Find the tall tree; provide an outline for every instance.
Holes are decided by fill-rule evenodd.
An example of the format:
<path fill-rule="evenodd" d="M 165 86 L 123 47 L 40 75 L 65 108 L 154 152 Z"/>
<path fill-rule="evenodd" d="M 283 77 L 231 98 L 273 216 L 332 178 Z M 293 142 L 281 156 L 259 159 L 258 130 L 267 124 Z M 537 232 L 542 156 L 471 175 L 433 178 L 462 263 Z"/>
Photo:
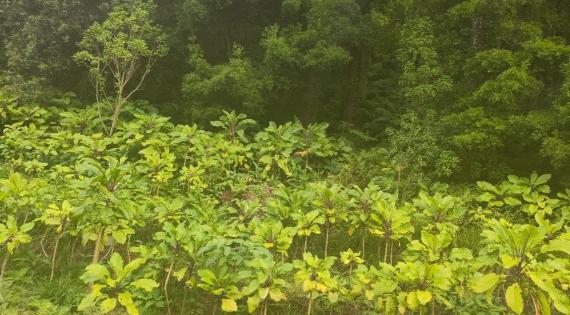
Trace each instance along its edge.
<path fill-rule="evenodd" d="M 84 49 L 73 56 L 78 62 L 86 64 L 89 68 L 91 78 L 95 87 L 96 100 L 103 126 L 108 134 L 112 135 L 114 131 L 124 104 L 141 88 L 144 81 L 157 59 L 167 53 L 166 38 L 160 27 L 153 23 L 152 16 L 156 6 L 151 1 L 135 0 L 115 6 L 109 14 L 106 20 L 101 23 L 95 22 L 86 32 L 79 46 Z M 109 105 L 112 114 L 109 126 L 103 121 L 101 105 Z M 113 86 L 108 86 L 109 80 Z"/>

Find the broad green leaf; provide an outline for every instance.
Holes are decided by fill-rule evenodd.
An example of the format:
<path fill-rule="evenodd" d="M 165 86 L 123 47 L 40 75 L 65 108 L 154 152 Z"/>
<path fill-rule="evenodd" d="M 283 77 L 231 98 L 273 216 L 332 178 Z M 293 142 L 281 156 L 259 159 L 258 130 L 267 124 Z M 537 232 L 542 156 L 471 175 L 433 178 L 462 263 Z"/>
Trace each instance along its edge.
<path fill-rule="evenodd" d="M 506 197 L 504 200 L 507 205 L 512 206 L 522 205 L 521 201 L 515 198 L 511 197 Z"/>
<path fill-rule="evenodd" d="M 252 296 L 250 296 L 247 300 L 248 312 L 251 313 L 252 313 L 258 308 L 261 301 L 261 299 L 256 295 Z"/>
<path fill-rule="evenodd" d="M 125 307 L 129 315 L 139 315 L 139 312 L 134 303 L 131 293 L 127 292 L 122 292 L 118 294 L 118 299 L 119 303 Z"/>
<path fill-rule="evenodd" d="M 272 301 L 278 302 L 282 300 L 286 297 L 284 293 L 278 288 L 271 288 L 269 291 L 269 295 Z"/>
<path fill-rule="evenodd" d="M 125 230 L 124 229 L 120 230 L 116 230 L 111 233 L 111 234 L 115 240 L 118 244 L 125 244 L 127 240 L 128 233 L 126 232 L 129 230 Z"/>
<path fill-rule="evenodd" d="M 335 303 L 338 301 L 338 293 L 336 292 L 329 292 L 328 294 L 328 298 L 329 302 L 334 304 Z"/>
<path fill-rule="evenodd" d="M 509 255 L 501 255 L 501 259 L 503 266 L 505 269 L 509 269 L 516 265 L 519 261 L 519 260 Z"/>
<path fill-rule="evenodd" d="M 409 292 L 406 297 L 406 303 L 409 309 L 414 310 L 419 306 L 419 302 L 417 298 L 417 294 L 414 290 L 413 292 Z"/>
<path fill-rule="evenodd" d="M 145 263 L 145 259 L 141 258 L 138 258 L 133 260 L 129 263 L 123 268 L 123 276 L 127 276 L 140 267 Z"/>
<path fill-rule="evenodd" d="M 151 279 L 143 278 L 144 279 L 139 279 L 133 282 L 132 284 L 134 287 L 142 289 L 148 292 L 152 291 L 155 288 L 159 286 L 159 285 L 155 280 Z"/>
<path fill-rule="evenodd" d="M 178 281 L 181 281 L 184 277 L 186 274 L 188 267 L 182 267 L 182 268 L 174 272 L 173 275 Z"/>
<path fill-rule="evenodd" d="M 540 175 L 534 182 L 534 185 L 537 186 L 545 184 L 551 179 L 551 174 L 542 174 L 544 175 Z"/>
<path fill-rule="evenodd" d="M 560 238 L 558 238 L 551 241 L 546 245 L 545 245 L 540 249 L 544 252 L 561 252 L 570 255 L 570 239 Z"/>
<path fill-rule="evenodd" d="M 422 291 L 418 290 L 417 292 L 416 290 L 417 299 L 421 305 L 425 305 L 431 301 L 432 299 L 432 294 L 428 291 Z"/>
<path fill-rule="evenodd" d="M 202 281 L 210 285 L 215 285 L 216 279 L 216 275 L 211 271 L 207 269 L 202 269 L 197 272 L 200 277 Z"/>
<path fill-rule="evenodd" d="M 225 312 L 237 312 L 238 308 L 236 301 L 233 299 L 222 299 L 221 304 L 221 309 Z"/>
<path fill-rule="evenodd" d="M 122 257 L 117 253 L 113 253 L 108 263 L 111 268 L 117 277 L 123 276 L 122 275 L 124 266 Z"/>
<path fill-rule="evenodd" d="M 494 288 L 500 280 L 501 278 L 500 276 L 494 273 L 489 273 L 475 280 L 472 284 L 472 290 L 476 293 L 481 293 L 485 292 Z"/>
<path fill-rule="evenodd" d="M 114 298 L 107 298 L 101 302 L 100 309 L 100 310 L 102 314 L 105 314 L 115 309 L 117 302 L 118 301 Z"/>
<path fill-rule="evenodd" d="M 483 181 L 477 181 L 477 186 L 482 190 L 486 191 L 490 191 L 496 193 L 498 192 L 496 187 L 493 185 L 487 182 Z"/>
<path fill-rule="evenodd" d="M 110 278 L 110 274 L 106 267 L 102 265 L 98 264 L 90 264 L 92 265 L 88 265 L 85 269 L 86 271 L 85 273 L 81 275 L 80 279 L 87 283 L 91 283 L 97 281 L 104 281 L 108 278 Z"/>
<path fill-rule="evenodd" d="M 77 310 L 81 312 L 82 311 L 86 310 L 94 305 L 95 301 L 96 298 L 94 294 L 88 294 L 81 300 L 77 308 Z"/>
<path fill-rule="evenodd" d="M 20 232 L 25 233 L 33 229 L 34 225 L 34 222 L 31 222 L 24 224 L 19 228 Z"/>
<path fill-rule="evenodd" d="M 540 307 L 541 313 L 541 314 L 546 315 L 551 315 L 551 308 L 550 303 L 547 297 L 544 292 L 539 292 L 538 295 L 538 299 Z"/>
<path fill-rule="evenodd" d="M 266 299 L 267 295 L 268 296 L 270 289 L 268 288 L 261 288 L 258 292 L 258 296 L 262 299 Z"/>
<path fill-rule="evenodd" d="M 521 289 L 518 283 L 516 283 L 507 288 L 507 289 L 505 293 L 505 299 L 507 304 L 511 310 L 517 314 L 521 314 L 523 310 L 524 306 L 523 298 Z"/>

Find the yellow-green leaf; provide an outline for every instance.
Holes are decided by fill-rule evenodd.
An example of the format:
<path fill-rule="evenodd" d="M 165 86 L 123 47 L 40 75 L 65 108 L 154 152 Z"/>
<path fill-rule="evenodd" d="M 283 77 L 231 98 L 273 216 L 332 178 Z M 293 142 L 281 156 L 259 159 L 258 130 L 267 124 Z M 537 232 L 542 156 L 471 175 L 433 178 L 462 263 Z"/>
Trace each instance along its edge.
<path fill-rule="evenodd" d="M 247 299 L 248 312 L 250 313 L 253 313 L 258 307 L 261 301 L 259 297 L 255 295 L 251 296 Z"/>
<path fill-rule="evenodd" d="M 221 309 L 225 312 L 237 312 L 238 308 L 236 301 L 233 299 L 222 299 L 221 305 Z"/>
<path fill-rule="evenodd" d="M 546 315 L 551 315 L 551 309 L 549 301 L 547 297 L 544 292 L 539 292 L 538 295 L 538 299 L 540 307 L 541 313 L 541 314 Z"/>
<path fill-rule="evenodd" d="M 489 273 L 475 280 L 472 284 L 472 290 L 476 293 L 482 293 L 492 289 L 495 287 L 501 278 L 500 276 L 494 273 Z"/>
<path fill-rule="evenodd" d="M 95 295 L 91 294 L 88 294 L 81 300 L 79 306 L 78 304 L 77 310 L 81 312 L 93 306 L 94 303 L 96 298 Z"/>
<path fill-rule="evenodd" d="M 132 295 L 128 292 L 123 292 L 118 294 L 118 299 L 119 303 L 125 307 L 129 315 L 139 315 L 139 312 L 135 305 L 133 300 L 132 299 Z"/>
<path fill-rule="evenodd" d="M 505 293 L 505 299 L 507 304 L 511 310 L 517 314 L 521 314 L 523 310 L 524 306 L 523 298 L 521 289 L 518 283 L 516 283 L 507 288 L 507 289 Z"/>
<path fill-rule="evenodd" d="M 144 279 L 139 279 L 133 282 L 133 286 L 137 288 L 140 288 L 148 292 L 153 291 L 151 290 L 159 286 L 159 284 L 155 281 L 151 279 L 142 278 Z"/>
<path fill-rule="evenodd" d="M 116 308 L 117 300 L 114 298 L 108 298 L 104 300 L 103 301 L 100 306 L 100 310 L 102 314 L 105 314 L 111 311 Z"/>
<path fill-rule="evenodd" d="M 430 292 L 426 291 L 422 291 L 418 290 L 417 292 L 416 290 L 417 299 L 421 305 L 425 305 L 431 301 L 432 299 L 432 295 Z"/>
<path fill-rule="evenodd" d="M 178 281 L 181 281 L 184 277 L 186 274 L 188 267 L 183 267 L 177 271 L 174 272 L 173 275 Z"/>
<path fill-rule="evenodd" d="M 272 301 L 278 302 L 286 298 L 285 294 L 278 288 L 271 288 L 269 291 L 269 295 Z"/>
<path fill-rule="evenodd" d="M 368 301 L 371 301 L 374 297 L 374 291 L 370 290 L 365 290 L 365 296 Z"/>
<path fill-rule="evenodd" d="M 338 300 L 338 293 L 336 292 L 329 292 L 328 294 L 328 298 L 331 304 L 332 303 L 336 303 Z"/>
<path fill-rule="evenodd" d="M 413 292 L 409 292 L 406 297 L 406 302 L 409 309 L 413 310 L 417 308 L 419 304 L 419 301 L 418 301 L 416 292 L 415 291 Z"/>
<path fill-rule="evenodd" d="M 505 269 L 509 269 L 516 265 L 519 261 L 515 258 L 509 255 L 501 255 L 501 259 L 503 266 Z"/>

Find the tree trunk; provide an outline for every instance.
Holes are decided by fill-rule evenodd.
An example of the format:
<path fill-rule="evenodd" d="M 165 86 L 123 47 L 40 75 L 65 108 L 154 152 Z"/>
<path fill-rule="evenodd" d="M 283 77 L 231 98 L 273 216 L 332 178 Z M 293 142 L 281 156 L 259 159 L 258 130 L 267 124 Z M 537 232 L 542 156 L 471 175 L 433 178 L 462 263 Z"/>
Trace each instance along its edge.
<path fill-rule="evenodd" d="M 368 83 L 368 71 L 371 57 L 369 49 L 366 47 L 359 47 L 352 52 L 352 60 L 349 66 L 348 94 L 343 115 L 344 120 L 350 123 L 356 124 L 359 123 L 362 106 L 366 98 Z"/>
<path fill-rule="evenodd" d="M 482 18 L 479 16 L 477 16 L 472 18 L 472 46 L 473 50 L 478 51 L 480 47 L 480 36 L 482 25 Z"/>
<path fill-rule="evenodd" d="M 320 73 L 316 70 L 307 70 L 304 94 L 303 101 L 299 103 L 300 107 L 301 117 L 303 123 L 309 123 L 314 122 L 317 118 L 318 113 L 320 108 L 321 86 L 320 81 Z"/>

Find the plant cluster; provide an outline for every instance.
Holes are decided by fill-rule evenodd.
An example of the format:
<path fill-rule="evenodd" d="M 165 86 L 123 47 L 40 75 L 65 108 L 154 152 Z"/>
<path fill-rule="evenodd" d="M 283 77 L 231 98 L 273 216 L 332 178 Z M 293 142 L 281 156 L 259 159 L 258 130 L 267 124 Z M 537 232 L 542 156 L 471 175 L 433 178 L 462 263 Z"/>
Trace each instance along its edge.
<path fill-rule="evenodd" d="M 112 314 L 193 314 L 230 312 L 258 314 L 412 314 L 416 313 L 447 314 L 570 314 L 570 190 L 554 193 L 547 184 L 551 175 L 511 176 L 500 184 L 477 182 L 477 187 L 452 192 L 447 185 L 439 183 L 423 186 L 418 194 L 409 198 L 399 195 L 393 178 L 376 177 L 367 185 L 358 185 L 342 176 L 343 170 L 359 152 L 352 151 L 349 141 L 327 135 L 327 124 L 304 125 L 297 121 L 261 127 L 247 116 L 228 112 L 211 124 L 215 131 L 170 122 L 168 118 L 130 106 L 125 109 L 129 118 L 119 122 L 113 135 L 106 134 L 95 107 L 69 110 L 21 105 L 6 100 L 3 132 L 0 138 L 0 207 L 0 243 L 1 247 L 0 310 L 5 314 L 61 313 Z M 42 284 L 51 288 L 41 292 Z"/>

